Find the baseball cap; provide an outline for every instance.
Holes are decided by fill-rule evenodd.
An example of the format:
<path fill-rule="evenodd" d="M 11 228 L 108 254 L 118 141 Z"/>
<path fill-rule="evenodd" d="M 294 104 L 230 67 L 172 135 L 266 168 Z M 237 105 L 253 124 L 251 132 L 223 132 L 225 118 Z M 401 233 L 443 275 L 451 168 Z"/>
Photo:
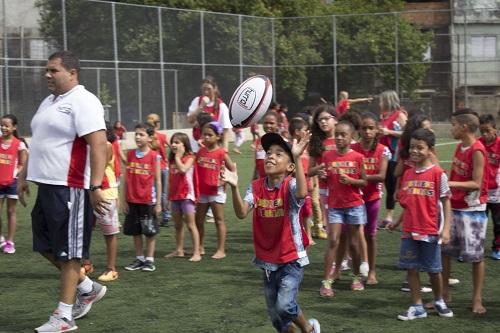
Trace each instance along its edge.
<path fill-rule="evenodd" d="M 280 135 L 276 133 L 266 133 L 266 134 L 262 136 L 261 141 L 262 146 L 265 152 L 266 151 L 267 152 L 272 145 L 277 145 L 283 148 L 285 152 L 289 155 L 291 162 L 294 163 L 294 160 L 291 148 L 291 145 Z"/>

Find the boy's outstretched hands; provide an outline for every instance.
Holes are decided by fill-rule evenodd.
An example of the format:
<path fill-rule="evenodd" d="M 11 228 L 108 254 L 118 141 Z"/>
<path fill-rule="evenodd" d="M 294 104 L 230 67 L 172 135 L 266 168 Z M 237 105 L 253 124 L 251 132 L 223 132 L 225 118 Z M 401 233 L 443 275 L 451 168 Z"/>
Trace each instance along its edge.
<path fill-rule="evenodd" d="M 235 162 L 234 164 L 234 171 L 232 171 L 228 170 L 225 166 L 225 164 L 222 165 L 220 175 L 220 180 L 227 183 L 232 186 L 236 187 L 238 183 L 237 166 Z"/>
<path fill-rule="evenodd" d="M 293 144 L 291 149 L 294 159 L 296 159 L 300 157 L 308 145 L 311 137 L 311 134 L 308 130 L 307 132 L 298 142 L 297 139 L 293 139 Z"/>

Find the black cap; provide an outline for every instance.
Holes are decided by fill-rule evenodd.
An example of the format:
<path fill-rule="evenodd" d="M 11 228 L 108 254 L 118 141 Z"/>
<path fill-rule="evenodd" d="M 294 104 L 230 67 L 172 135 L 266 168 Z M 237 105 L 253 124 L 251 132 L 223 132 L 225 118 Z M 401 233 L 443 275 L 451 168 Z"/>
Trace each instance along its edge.
<path fill-rule="evenodd" d="M 261 143 L 264 150 L 265 151 L 267 152 L 272 145 L 277 145 L 283 148 L 285 152 L 289 155 L 291 162 L 294 163 L 294 160 L 291 148 L 291 145 L 280 135 L 276 133 L 268 133 L 264 135 L 263 135 L 261 139 Z"/>

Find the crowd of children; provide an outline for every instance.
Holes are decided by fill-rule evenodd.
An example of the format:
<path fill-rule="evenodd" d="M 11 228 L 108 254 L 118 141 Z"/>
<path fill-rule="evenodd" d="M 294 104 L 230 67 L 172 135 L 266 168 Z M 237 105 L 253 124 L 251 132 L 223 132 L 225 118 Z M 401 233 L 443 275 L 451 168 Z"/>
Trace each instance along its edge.
<path fill-rule="evenodd" d="M 378 219 L 386 176 L 395 177 L 390 182 L 388 193 L 391 211 L 398 201 L 404 212 L 396 219 L 390 211 L 384 227 L 393 231 L 401 224 L 401 243 L 399 267 L 406 270 L 412 305 L 397 319 L 408 320 L 427 317 L 427 308 L 434 308 L 441 317 L 452 317 L 450 285 L 451 257 L 472 263 L 473 284 L 472 311 L 480 314 L 486 311 L 482 303 L 482 291 L 484 275 L 484 249 L 489 211 L 495 224 L 491 258 L 500 260 L 500 139 L 497 135 L 495 118 L 490 115 L 479 116 L 470 109 L 460 109 L 451 118 L 453 138 L 460 141 L 455 151 L 449 176 L 439 165 L 430 119 L 420 112 L 409 117 L 406 111 L 389 107 L 381 118 L 370 112 L 342 111 L 341 117 L 332 104 L 323 103 L 289 119 L 286 115 L 287 107 L 274 104 L 261 120 L 263 137 L 254 125 L 252 129 L 255 164 L 253 179 L 243 198 L 239 194 L 237 169 L 223 143 L 224 127 L 200 111 L 196 116 L 196 152 L 188 135 L 177 131 L 169 140 L 159 132 L 160 118 L 155 114 L 148 115 L 147 123 L 136 124 L 134 131 L 136 148 L 122 153 L 119 142 L 125 133 L 122 125 L 108 126 L 108 159 L 102 187 L 105 197 L 111 204 L 106 215 L 96 215 L 96 222 L 104 235 L 107 257 L 106 268 L 99 277 L 99 281 L 114 281 L 119 275 L 116 263 L 118 234 L 122 228 L 118 216 L 120 209 L 126 214 L 122 232 L 133 237 L 135 257 L 125 270 L 151 272 L 155 270 L 155 236 L 170 219 L 175 227 L 175 249 L 164 258 L 185 257 L 183 226 L 187 225 L 191 238 L 190 262 L 199 262 L 205 253 L 205 220 L 209 209 L 213 213 L 218 241 L 212 259 L 225 259 L 226 227 L 224 213 L 227 184 L 231 188 L 233 208 L 237 217 L 243 220 L 253 209 L 254 264 L 263 270 L 264 294 L 273 326 L 280 332 L 291 332 L 295 326 L 303 332 L 320 332 L 319 322 L 314 319 L 306 320 L 295 299 L 308 262 L 307 247 L 315 244 L 314 239 L 326 239 L 323 276 L 319 291 L 322 297 L 335 297 L 334 287 L 347 258 L 351 261 L 352 277 L 351 289 L 358 292 L 378 283 L 376 271 Z M 8 222 L 7 233 L 2 234 L 0 219 L 0 246 L 5 253 L 13 255 L 16 220 L 16 176 L 27 160 L 27 145 L 16 133 L 17 120 L 12 114 L 1 117 L 0 158 L 0 215 L 6 202 Z M 435 301 L 423 304 L 419 275 L 421 271 L 429 274 Z M 236 131 L 237 140 L 234 152 L 239 154 L 243 138 L 240 131 Z M 396 101 L 393 92 L 387 92 L 389 106 Z M 124 200 L 121 204 L 118 186 L 122 186 Z"/>

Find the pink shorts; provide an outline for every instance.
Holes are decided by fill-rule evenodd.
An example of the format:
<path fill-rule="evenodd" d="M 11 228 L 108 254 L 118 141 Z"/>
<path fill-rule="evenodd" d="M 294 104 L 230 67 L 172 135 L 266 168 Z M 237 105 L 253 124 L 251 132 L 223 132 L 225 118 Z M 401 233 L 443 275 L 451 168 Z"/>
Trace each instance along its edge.
<path fill-rule="evenodd" d="M 176 212 L 184 214 L 194 214 L 195 212 L 195 204 L 192 200 L 188 199 L 184 199 L 186 200 L 175 200 L 171 201 L 171 210 L 172 212 Z"/>
<path fill-rule="evenodd" d="M 105 236 L 117 234 L 120 232 L 120 226 L 117 207 L 116 206 L 116 200 L 111 200 L 110 202 L 109 209 L 105 215 L 100 215 L 96 214 L 96 222 L 99 226 L 102 232 Z"/>

